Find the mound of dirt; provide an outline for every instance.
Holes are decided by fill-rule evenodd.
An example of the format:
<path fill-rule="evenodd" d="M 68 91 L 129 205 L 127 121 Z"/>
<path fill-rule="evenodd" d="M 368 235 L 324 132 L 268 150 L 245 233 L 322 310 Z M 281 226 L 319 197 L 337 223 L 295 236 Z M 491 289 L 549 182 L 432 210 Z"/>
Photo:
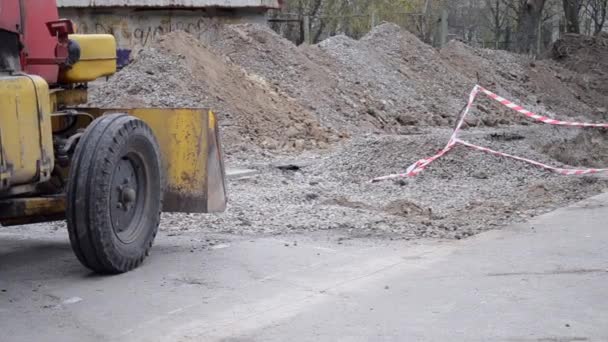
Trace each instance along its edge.
<path fill-rule="evenodd" d="M 316 51 L 299 48 L 267 27 L 254 24 L 224 26 L 216 38 L 207 42 L 215 52 L 224 56 L 244 68 L 247 72 L 256 74 L 265 80 L 275 91 L 287 94 L 303 107 L 314 113 L 322 124 L 335 130 L 355 132 L 380 126 L 376 119 L 367 115 L 366 109 L 360 102 L 364 93 L 364 85 L 346 84 L 340 75 L 336 74 L 333 61 L 327 59 L 322 61 L 309 57 Z"/>
<path fill-rule="evenodd" d="M 334 70 L 340 77 L 345 86 L 345 92 L 352 92 L 352 85 L 361 85 L 365 88 L 362 94 L 351 94 L 352 97 L 360 97 L 359 102 L 365 107 L 368 114 L 378 119 L 381 124 L 381 128 L 388 132 L 394 131 L 400 125 L 438 125 L 447 123 L 441 120 L 440 116 L 429 112 L 424 102 L 417 93 L 415 83 L 405 79 L 398 69 L 385 62 L 377 51 L 361 41 L 354 40 L 344 35 L 340 35 L 323 40 L 316 48 L 329 59 L 335 61 Z"/>
<path fill-rule="evenodd" d="M 445 60 L 466 76 L 477 80 L 479 84 L 496 92 L 502 96 L 517 102 L 532 111 L 550 117 L 566 118 L 592 121 L 597 119 L 592 115 L 593 109 L 586 101 L 582 101 L 580 87 L 574 86 L 568 81 L 572 78 L 574 73 L 549 60 L 533 60 L 528 57 L 500 50 L 483 49 L 471 47 L 459 41 L 452 41 L 440 51 Z M 502 107 L 498 107 L 493 103 L 493 111 L 512 122 L 522 123 L 528 120 Z"/>
<path fill-rule="evenodd" d="M 409 32 L 392 23 L 385 23 L 376 27 L 360 40 L 362 44 L 375 51 L 380 60 L 398 74 L 403 82 L 413 89 L 413 94 L 400 105 L 402 106 L 409 102 L 420 103 L 427 111 L 415 113 L 425 117 L 435 115 L 434 122 L 438 125 L 452 124 L 463 104 L 467 94 L 475 84 L 474 80 L 464 75 L 445 61 L 436 49 L 425 43 Z"/>
<path fill-rule="evenodd" d="M 570 69 L 582 73 L 587 73 L 596 72 L 605 76 L 608 71 L 608 33 L 603 33 L 596 36 L 589 36 L 574 34 L 566 34 L 554 43 L 551 52 L 553 58 L 559 61 Z"/>
<path fill-rule="evenodd" d="M 573 137 L 566 137 L 543 146 L 541 151 L 547 154 L 557 160 L 567 165 L 582 167 L 603 168 L 608 168 L 608 130 L 591 129 L 587 129 L 582 131 Z"/>
<path fill-rule="evenodd" d="M 174 107 L 210 106 L 220 114 L 229 151 L 254 146 L 271 149 L 322 147 L 343 137 L 368 133 L 411 133 L 413 126 L 449 126 L 453 124 L 473 85 L 480 84 L 512 100 L 537 113 L 550 117 L 579 119 L 583 121 L 604 121 L 608 115 L 608 86 L 606 80 L 604 38 L 575 38 L 588 49 L 580 57 L 586 66 L 582 75 L 573 70 L 582 66 L 569 63 L 578 57 L 578 50 L 555 47 L 560 63 L 549 60 L 533 61 L 524 56 L 493 50 L 473 48 L 455 40 L 439 51 L 421 41 L 417 37 L 394 24 L 385 23 L 376 27 L 359 41 L 343 36 L 332 37 L 316 45 L 298 47 L 265 26 L 252 24 L 230 25 L 212 25 L 213 34 L 195 38 L 183 32 L 175 32 L 163 37 L 151 47 L 143 50 L 134 63 L 112 78 L 110 83 L 91 93 L 92 104 L 104 106 L 135 105 Z M 480 95 L 476 108 L 467 121 L 467 126 L 492 126 L 530 123 L 528 119 Z M 561 46 L 573 46 L 568 35 Z"/>
<path fill-rule="evenodd" d="M 228 58 L 249 72 L 265 80 L 276 92 L 287 94 L 303 107 L 315 113 L 321 124 L 330 128 L 355 134 L 380 131 L 392 133 L 402 131 L 404 126 L 437 126 L 452 125 L 469 92 L 476 82 L 449 63 L 433 48 L 394 24 L 385 23 L 376 27 L 359 41 L 343 36 L 331 37 L 316 45 L 297 47 L 265 26 L 248 24 L 226 26 L 220 29 L 217 37 L 206 42 L 214 51 Z M 509 123 L 499 114 L 488 114 L 493 118 L 478 122 L 484 124 Z"/>
<path fill-rule="evenodd" d="M 525 66 L 529 62 L 525 56 L 513 54 L 505 51 L 487 49 L 475 48 L 457 40 L 452 40 L 446 46 L 441 49 L 441 56 L 454 68 L 471 80 L 506 97 L 517 99 L 526 100 L 526 94 L 523 90 L 521 85 L 528 81 L 527 70 Z"/>
<path fill-rule="evenodd" d="M 152 46 L 141 51 L 136 61 L 111 78 L 109 82 L 93 90 L 90 95 L 90 103 L 101 107 L 132 106 L 171 107 L 210 107 L 218 113 L 223 130 L 223 143 L 228 152 L 250 148 L 252 144 L 270 149 L 301 149 L 309 147 L 324 147 L 332 134 L 327 130 L 321 128 L 313 114 L 285 95 L 277 92 L 261 78 L 247 73 L 237 66 L 216 55 L 196 39 L 184 32 L 174 32 L 162 37 Z"/>
<path fill-rule="evenodd" d="M 592 106 L 593 114 L 600 115 L 603 120 L 608 119 L 608 79 L 608 33 L 603 33 L 594 37 L 572 34 L 566 34 L 554 44 L 551 53 L 551 57 L 567 69 L 574 72 L 564 75 L 563 81 L 579 89 L 578 94 L 580 100 Z"/>

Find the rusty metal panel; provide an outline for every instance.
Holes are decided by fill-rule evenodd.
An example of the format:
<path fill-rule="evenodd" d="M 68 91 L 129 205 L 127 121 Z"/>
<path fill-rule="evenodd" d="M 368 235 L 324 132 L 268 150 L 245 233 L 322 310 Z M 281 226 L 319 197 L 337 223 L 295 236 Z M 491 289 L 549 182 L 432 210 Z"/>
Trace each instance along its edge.
<path fill-rule="evenodd" d="M 48 196 L 49 197 L 13 198 L 4 200 L 0 200 L 0 223 L 5 226 L 23 224 L 38 223 L 65 219 L 65 196 Z"/>

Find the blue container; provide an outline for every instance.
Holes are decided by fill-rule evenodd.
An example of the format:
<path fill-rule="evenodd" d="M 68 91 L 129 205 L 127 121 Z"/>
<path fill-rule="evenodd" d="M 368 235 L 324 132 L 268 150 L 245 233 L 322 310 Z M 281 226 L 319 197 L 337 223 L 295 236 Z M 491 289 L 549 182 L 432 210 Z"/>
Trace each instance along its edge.
<path fill-rule="evenodd" d="M 117 68 L 121 69 L 122 68 L 126 66 L 130 63 L 130 58 L 131 50 L 129 49 L 117 49 Z"/>

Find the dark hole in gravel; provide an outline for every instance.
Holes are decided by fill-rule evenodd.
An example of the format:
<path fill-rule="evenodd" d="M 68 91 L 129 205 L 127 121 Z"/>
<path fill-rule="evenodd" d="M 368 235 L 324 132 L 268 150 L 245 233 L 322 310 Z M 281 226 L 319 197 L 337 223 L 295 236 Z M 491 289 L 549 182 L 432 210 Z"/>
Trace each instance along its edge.
<path fill-rule="evenodd" d="M 514 141 L 526 139 L 525 138 L 524 136 L 517 133 L 505 132 L 501 132 L 503 133 L 493 133 L 488 135 L 486 139 L 493 141 Z"/>
<path fill-rule="evenodd" d="M 290 165 L 280 165 L 276 167 L 279 169 L 285 171 L 296 171 L 300 170 L 300 166 L 292 164 L 288 164 Z"/>

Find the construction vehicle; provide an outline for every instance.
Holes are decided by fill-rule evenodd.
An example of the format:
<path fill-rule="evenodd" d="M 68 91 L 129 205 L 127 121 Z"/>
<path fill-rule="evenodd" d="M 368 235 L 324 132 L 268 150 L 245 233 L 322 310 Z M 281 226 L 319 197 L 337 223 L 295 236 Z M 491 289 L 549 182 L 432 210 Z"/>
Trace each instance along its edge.
<path fill-rule="evenodd" d="M 113 35 L 75 34 L 72 21 L 59 19 L 56 0 L 0 0 L 0 224 L 4 226 L 44 222 L 66 219 L 71 247 L 83 265 L 98 273 L 122 273 L 139 266 L 148 254 L 158 229 L 161 211 L 206 213 L 224 211 L 226 206 L 225 174 L 216 116 L 209 109 L 121 108 L 104 109 L 86 107 L 88 83 L 116 72 L 116 43 Z"/>

